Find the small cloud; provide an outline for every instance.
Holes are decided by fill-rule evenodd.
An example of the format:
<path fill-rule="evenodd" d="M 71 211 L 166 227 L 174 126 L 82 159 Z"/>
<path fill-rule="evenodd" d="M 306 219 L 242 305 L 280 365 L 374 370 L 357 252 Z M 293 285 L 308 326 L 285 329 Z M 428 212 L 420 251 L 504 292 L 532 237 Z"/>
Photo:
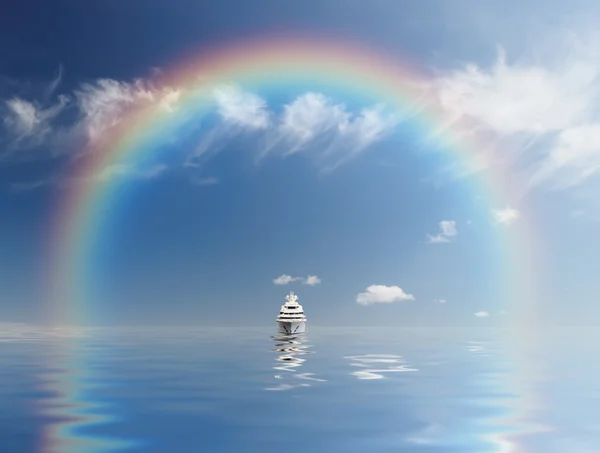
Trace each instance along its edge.
<path fill-rule="evenodd" d="M 428 235 L 428 243 L 434 244 L 437 243 L 446 243 L 451 242 L 451 238 L 457 235 L 456 222 L 449 220 L 445 220 L 438 223 L 441 231 L 439 235 L 434 236 Z"/>
<path fill-rule="evenodd" d="M 321 279 L 316 275 L 309 275 L 305 278 L 301 277 L 295 277 L 286 274 L 282 274 L 282 275 L 273 280 L 273 283 L 277 285 L 286 285 L 290 283 L 298 281 L 302 281 L 303 284 L 311 286 L 315 286 L 321 283 Z"/>
<path fill-rule="evenodd" d="M 445 299 L 434 299 L 434 302 L 437 303 L 442 304 L 446 304 L 447 302 L 447 300 Z"/>
<path fill-rule="evenodd" d="M 489 312 L 485 311 L 479 311 L 475 313 L 474 312 L 474 316 L 480 318 L 486 318 L 490 316 Z"/>
<path fill-rule="evenodd" d="M 357 295 L 356 302 L 361 305 L 369 305 L 377 303 L 392 303 L 400 301 L 415 300 L 414 295 L 405 293 L 399 286 L 372 285 L 366 288 L 365 292 L 360 293 Z"/>
<path fill-rule="evenodd" d="M 315 286 L 321 283 L 321 279 L 318 276 L 314 275 L 311 275 L 307 276 L 303 283 L 306 285 L 313 286 Z"/>
<path fill-rule="evenodd" d="M 503 310 L 502 310 L 498 312 L 500 313 L 499 314 L 503 316 L 507 314 L 507 311 Z"/>
<path fill-rule="evenodd" d="M 289 275 L 285 274 L 282 274 L 282 275 L 274 279 L 273 282 L 276 285 L 286 285 L 295 281 L 297 281 L 301 279 L 301 277 L 293 277 Z"/>
<path fill-rule="evenodd" d="M 520 217 L 519 211 L 510 207 L 507 207 L 503 209 L 492 209 L 491 212 L 493 218 L 495 222 L 501 224 L 510 225 Z"/>

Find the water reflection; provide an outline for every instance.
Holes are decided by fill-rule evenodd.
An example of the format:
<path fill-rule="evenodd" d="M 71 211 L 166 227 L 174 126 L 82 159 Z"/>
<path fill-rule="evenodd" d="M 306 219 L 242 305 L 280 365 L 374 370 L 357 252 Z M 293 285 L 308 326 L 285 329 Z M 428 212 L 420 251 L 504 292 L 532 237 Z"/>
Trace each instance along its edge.
<path fill-rule="evenodd" d="M 38 390 L 47 396 L 37 401 L 37 412 L 46 422 L 43 428 L 39 447 L 41 451 L 52 453 L 85 452 L 104 453 L 121 451 L 134 447 L 136 443 L 104 434 L 103 429 L 117 421 L 118 417 L 113 412 L 108 404 L 94 397 L 94 391 L 101 386 L 97 383 L 100 377 L 94 373 L 91 365 L 95 360 L 95 349 L 81 332 L 73 332 L 62 335 L 56 335 L 56 339 L 47 341 L 52 348 L 45 366 L 45 372 L 39 374 Z"/>
<path fill-rule="evenodd" d="M 294 379 L 300 379 L 304 381 L 326 382 L 326 380 L 315 377 L 314 373 L 299 373 L 299 369 L 305 364 L 306 360 L 305 356 L 314 352 L 310 350 L 311 346 L 305 333 L 297 334 L 280 334 L 270 337 L 274 343 L 274 348 L 272 351 L 278 353 L 275 365 L 273 369 L 283 373 L 274 374 L 275 379 L 281 380 Z M 299 387 L 307 387 L 312 384 L 305 382 L 295 383 L 282 383 L 278 386 L 265 388 L 268 390 L 287 390 Z"/>
<path fill-rule="evenodd" d="M 349 373 L 359 379 L 383 379 L 385 373 L 412 372 L 419 370 L 408 365 L 402 356 L 390 354 L 364 354 L 366 355 L 348 356 L 344 358 L 354 361 L 350 364 L 356 367 L 365 368 L 355 372 Z"/>

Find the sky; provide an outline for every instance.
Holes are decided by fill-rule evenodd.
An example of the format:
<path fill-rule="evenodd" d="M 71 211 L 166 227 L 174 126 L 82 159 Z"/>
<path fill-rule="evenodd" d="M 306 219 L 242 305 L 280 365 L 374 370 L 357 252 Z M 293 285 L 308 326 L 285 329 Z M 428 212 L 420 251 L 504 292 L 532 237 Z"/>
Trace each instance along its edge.
<path fill-rule="evenodd" d="M 270 325 L 289 290 L 296 291 L 311 323 L 318 325 L 478 326 L 508 325 L 527 319 L 527 323 L 580 325 L 600 322 L 599 292 L 600 242 L 596 237 L 600 219 L 600 112 L 597 107 L 600 93 L 600 36 L 595 29 L 600 10 L 595 2 L 489 1 L 428 2 L 331 0 L 194 2 L 186 0 L 167 1 L 73 2 L 21 1 L 0 18 L 0 323 L 44 323 L 59 303 L 51 289 L 59 277 L 78 289 L 66 305 L 86 313 L 86 323 L 102 325 L 156 324 L 229 325 Z M 277 41 L 278 37 L 319 42 L 344 42 L 419 72 L 418 85 L 448 121 L 419 121 L 419 115 L 359 87 L 335 86 L 310 79 L 272 87 L 267 81 L 249 86 L 235 80 L 217 81 L 203 107 L 186 111 L 186 120 L 162 141 L 143 145 L 163 149 L 143 161 L 113 163 L 84 174 L 75 169 L 104 149 L 99 145 L 143 104 L 176 112 L 186 87 L 169 85 L 161 77 L 183 61 L 200 60 L 212 50 L 257 39 Z M 56 232 L 66 201 L 79 185 L 108 185 L 118 180 L 122 191 L 106 209 L 93 237 L 96 245 L 69 264 L 61 252 L 79 239 L 58 240 Z M 435 138 L 451 129 L 460 137 L 453 146 Z"/>

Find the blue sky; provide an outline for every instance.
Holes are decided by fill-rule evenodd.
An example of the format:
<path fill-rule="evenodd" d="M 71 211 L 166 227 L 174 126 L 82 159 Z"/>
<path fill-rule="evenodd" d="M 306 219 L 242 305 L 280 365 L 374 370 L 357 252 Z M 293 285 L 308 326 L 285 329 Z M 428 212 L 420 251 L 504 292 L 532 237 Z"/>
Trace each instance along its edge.
<path fill-rule="evenodd" d="M 108 168 L 98 179 L 117 177 L 129 180 L 128 196 L 112 210 L 104 230 L 102 255 L 88 271 L 94 321 L 101 324 L 269 324 L 288 290 L 295 289 L 314 324 L 489 325 L 510 322 L 519 310 L 506 296 L 514 282 L 504 280 L 506 238 L 526 221 L 538 254 L 532 274 L 539 299 L 536 315 L 541 323 L 591 324 L 600 320 L 597 304 L 600 241 L 596 240 L 600 210 L 597 171 L 600 167 L 600 144 L 598 35 L 593 26 L 600 12 L 594 2 L 486 2 L 435 2 L 422 6 L 399 2 L 314 1 L 178 2 L 117 3 L 29 2 L 0 17 L 0 318 L 7 322 L 40 322 L 47 303 L 49 229 L 67 185 L 63 173 L 81 149 L 104 134 L 153 88 L 152 78 L 185 56 L 222 43 L 283 32 L 360 42 L 419 67 L 429 74 L 426 87 L 448 115 L 470 121 L 510 164 L 507 171 L 527 182 L 526 195 L 496 206 L 485 192 L 487 167 L 474 174 L 441 178 L 444 169 L 455 163 L 453 154 L 422 145 L 426 137 L 383 99 L 368 99 L 358 93 L 309 84 L 275 92 L 268 87 L 216 86 L 212 108 L 193 128 L 181 129 L 178 143 L 143 168 Z"/>

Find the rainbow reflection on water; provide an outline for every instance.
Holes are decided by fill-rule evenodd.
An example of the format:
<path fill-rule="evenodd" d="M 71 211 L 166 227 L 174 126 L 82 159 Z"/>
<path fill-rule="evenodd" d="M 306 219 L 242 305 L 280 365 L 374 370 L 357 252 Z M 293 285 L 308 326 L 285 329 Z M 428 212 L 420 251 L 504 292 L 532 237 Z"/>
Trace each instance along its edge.
<path fill-rule="evenodd" d="M 139 446 L 139 442 L 109 436 L 102 433 L 102 428 L 119 422 L 121 418 L 116 414 L 116 407 L 107 402 L 101 402 L 94 393 L 111 384 L 106 382 L 101 383 L 101 361 L 102 347 L 94 341 L 93 331 L 69 328 L 49 330 L 49 343 L 52 353 L 46 356 L 52 358 L 53 363 L 44 363 L 46 372 L 38 376 L 40 383 L 38 390 L 49 396 L 36 401 L 36 411 L 47 422 L 42 430 L 39 451 L 46 453 L 99 453 L 124 451 Z"/>

